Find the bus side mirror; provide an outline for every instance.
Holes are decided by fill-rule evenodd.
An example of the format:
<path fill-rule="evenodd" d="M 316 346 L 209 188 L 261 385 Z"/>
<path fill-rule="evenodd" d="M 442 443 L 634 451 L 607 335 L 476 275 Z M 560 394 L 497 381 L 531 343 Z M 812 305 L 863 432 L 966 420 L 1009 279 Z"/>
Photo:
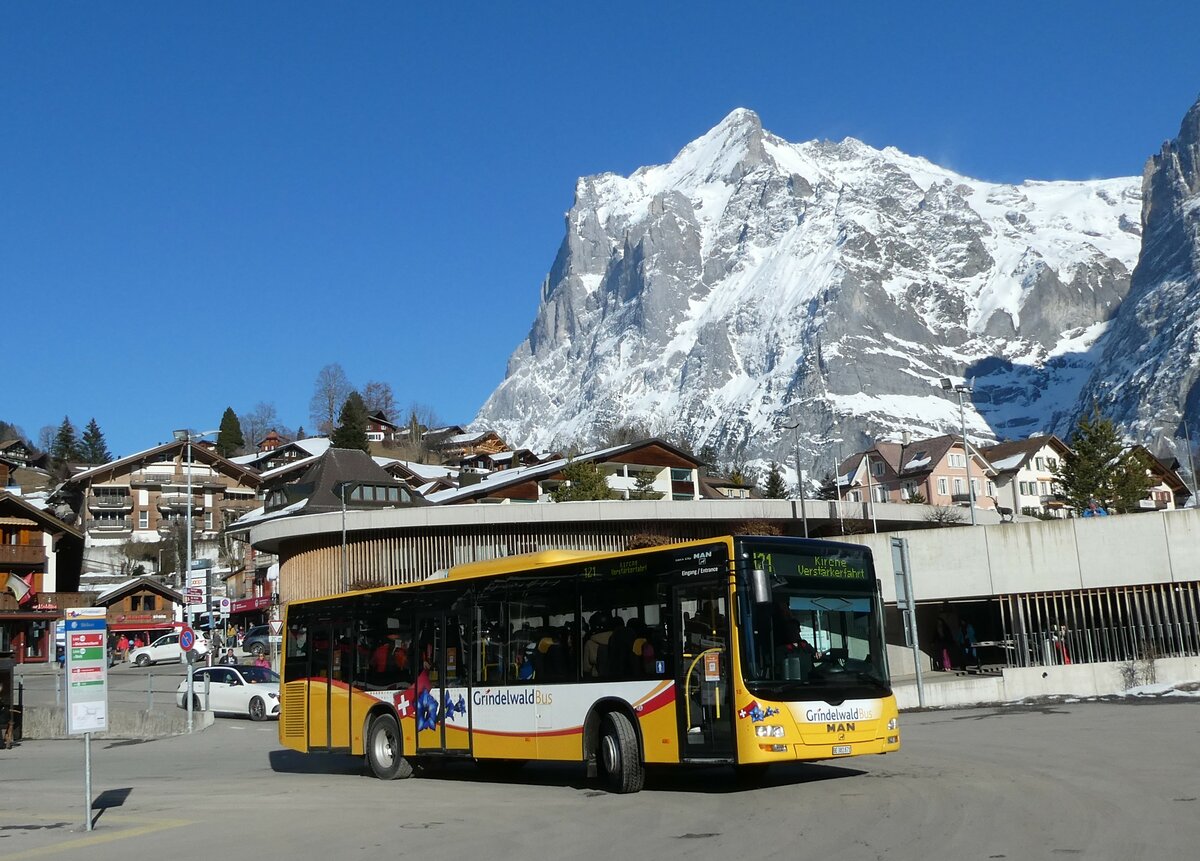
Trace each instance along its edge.
<path fill-rule="evenodd" d="M 771 603 L 771 587 L 768 575 L 766 571 L 762 569 L 752 569 L 750 572 L 750 583 L 753 600 L 756 604 L 767 604 Z"/>

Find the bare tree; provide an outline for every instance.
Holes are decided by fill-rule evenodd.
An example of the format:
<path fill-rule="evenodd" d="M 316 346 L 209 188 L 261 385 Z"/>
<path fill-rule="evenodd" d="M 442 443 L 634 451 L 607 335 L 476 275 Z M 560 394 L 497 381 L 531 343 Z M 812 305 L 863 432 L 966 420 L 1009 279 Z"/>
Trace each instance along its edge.
<path fill-rule="evenodd" d="M 323 367 L 318 374 L 315 382 L 313 395 L 310 404 L 310 417 L 318 432 L 329 436 L 337 425 L 338 413 L 353 388 L 342 367 L 337 363 L 332 363 Z"/>
<path fill-rule="evenodd" d="M 924 519 L 928 522 L 942 524 L 961 524 L 965 522 L 967 518 L 960 508 L 948 506 L 936 506 L 926 513 Z"/>
<path fill-rule="evenodd" d="M 395 422 L 398 418 L 396 401 L 390 383 L 379 381 L 370 381 L 362 389 L 361 396 L 369 414 L 374 414 L 381 411 L 389 421 Z"/>
<path fill-rule="evenodd" d="M 256 450 L 258 445 L 272 428 L 278 433 L 281 427 L 276 408 L 273 403 L 260 401 L 250 410 L 244 412 L 241 416 L 241 425 L 246 446 L 250 450 Z"/>

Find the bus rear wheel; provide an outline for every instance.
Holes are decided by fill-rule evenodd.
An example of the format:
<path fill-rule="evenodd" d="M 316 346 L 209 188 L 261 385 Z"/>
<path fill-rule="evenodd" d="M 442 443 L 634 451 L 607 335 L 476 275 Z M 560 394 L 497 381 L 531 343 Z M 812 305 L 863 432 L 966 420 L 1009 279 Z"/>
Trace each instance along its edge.
<path fill-rule="evenodd" d="M 630 719 L 622 712 L 610 712 L 605 716 L 603 728 L 599 743 L 598 759 L 605 777 L 605 783 L 613 793 L 633 793 L 642 790 L 645 780 L 645 769 L 640 757 L 636 733 Z"/>
<path fill-rule="evenodd" d="M 413 772 L 412 765 L 401 754 L 401 738 L 399 725 L 393 716 L 384 714 L 378 717 L 371 722 L 367 737 L 366 752 L 367 761 L 373 775 L 382 780 L 409 778 Z"/>

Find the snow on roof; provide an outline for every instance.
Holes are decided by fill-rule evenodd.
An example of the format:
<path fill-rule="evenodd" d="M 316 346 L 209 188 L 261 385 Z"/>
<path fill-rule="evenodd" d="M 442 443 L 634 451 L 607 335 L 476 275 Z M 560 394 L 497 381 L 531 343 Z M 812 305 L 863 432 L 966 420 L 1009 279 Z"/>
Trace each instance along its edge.
<path fill-rule="evenodd" d="M 268 453 L 260 453 L 235 456 L 228 459 L 232 462 L 242 466 L 250 465 Z"/>
<path fill-rule="evenodd" d="M 331 439 L 323 437 L 311 437 L 300 440 L 293 441 L 292 444 L 315 456 L 322 454 L 331 447 Z"/>
<path fill-rule="evenodd" d="M 231 524 L 231 528 L 240 528 L 249 526 L 281 516 L 295 513 L 303 509 L 310 499 L 305 498 L 269 513 L 265 512 L 265 506 L 256 508 L 248 512 Z"/>
<path fill-rule="evenodd" d="M 921 454 L 926 455 L 923 457 L 915 457 L 905 464 L 904 469 L 905 470 L 919 469 L 929 465 L 932 461 L 932 458 L 923 452 Z"/>
<path fill-rule="evenodd" d="M 483 438 L 487 432 L 479 432 L 475 433 L 471 433 L 457 434 L 446 438 L 445 443 L 466 443 L 476 441 Z"/>
<path fill-rule="evenodd" d="M 319 454 L 295 460 L 261 473 L 261 478 L 265 480 L 286 472 L 294 471 L 300 466 L 311 463 L 319 458 Z"/>
<path fill-rule="evenodd" d="M 1027 453 L 1018 453 L 995 461 L 991 461 L 991 466 L 998 471 L 1004 471 L 1018 467 L 1027 456 Z"/>

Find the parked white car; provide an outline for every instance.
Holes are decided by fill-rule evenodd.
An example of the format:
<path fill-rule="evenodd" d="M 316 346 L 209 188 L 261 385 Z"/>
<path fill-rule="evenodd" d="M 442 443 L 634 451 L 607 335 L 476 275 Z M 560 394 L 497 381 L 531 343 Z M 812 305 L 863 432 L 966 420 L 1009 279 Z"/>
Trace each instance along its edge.
<path fill-rule="evenodd" d="M 184 651 L 179 644 L 180 635 L 177 631 L 162 636 L 156 639 L 148 645 L 130 651 L 128 659 L 130 663 L 140 666 L 145 666 L 162 662 L 181 662 L 184 658 Z M 201 635 L 197 632 L 194 650 L 198 656 L 202 656 L 208 653 L 208 645 Z"/>
<path fill-rule="evenodd" d="M 207 677 L 212 711 L 217 713 L 245 715 L 256 721 L 264 720 L 270 717 L 278 718 L 280 710 L 279 693 L 279 676 L 269 668 L 241 665 L 203 667 L 193 672 L 192 699 L 194 710 L 206 710 L 205 681 Z M 188 683 L 186 679 L 177 687 L 176 704 L 186 709 L 188 693 Z"/>

